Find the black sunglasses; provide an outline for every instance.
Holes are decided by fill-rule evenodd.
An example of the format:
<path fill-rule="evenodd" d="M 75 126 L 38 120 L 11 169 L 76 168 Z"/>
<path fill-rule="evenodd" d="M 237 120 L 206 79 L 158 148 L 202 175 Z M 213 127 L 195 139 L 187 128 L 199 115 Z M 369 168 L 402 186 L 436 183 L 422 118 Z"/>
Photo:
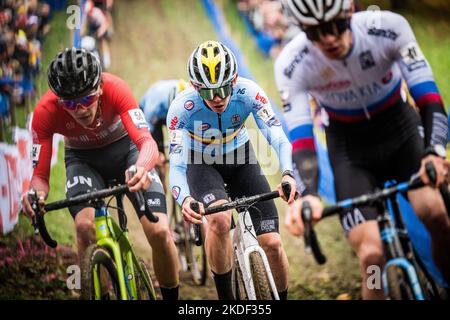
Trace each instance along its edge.
<path fill-rule="evenodd" d="M 339 36 L 345 32 L 350 26 L 350 18 L 340 18 L 315 26 L 311 26 L 307 27 L 303 26 L 301 27 L 310 41 L 319 41 L 320 37 L 328 34 L 330 35 Z"/>

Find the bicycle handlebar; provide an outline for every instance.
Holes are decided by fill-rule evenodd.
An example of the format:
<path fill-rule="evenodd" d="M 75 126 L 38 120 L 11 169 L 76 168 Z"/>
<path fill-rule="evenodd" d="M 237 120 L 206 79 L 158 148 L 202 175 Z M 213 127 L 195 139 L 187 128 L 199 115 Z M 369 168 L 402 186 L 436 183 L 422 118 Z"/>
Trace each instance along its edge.
<path fill-rule="evenodd" d="M 354 198 L 341 201 L 331 206 L 324 208 L 321 219 L 331 216 L 343 210 L 366 205 L 371 205 L 381 200 L 384 200 L 397 193 L 420 188 L 425 185 L 417 174 L 412 176 L 409 182 L 400 183 L 396 185 L 389 187 L 383 189 L 372 193 L 368 193 Z M 318 264 L 322 264 L 326 262 L 326 257 L 322 252 L 315 232 L 312 226 L 312 211 L 308 201 L 305 201 L 302 207 L 302 217 L 305 228 L 304 234 L 305 248 L 308 252 L 312 252 L 315 259 Z"/>
<path fill-rule="evenodd" d="M 128 190 L 128 186 L 124 184 L 125 185 L 120 185 L 107 189 L 91 192 L 70 198 L 46 204 L 43 208 L 45 212 L 48 212 L 73 206 L 79 204 L 89 202 L 94 202 L 107 197 L 125 194 Z M 35 230 L 35 234 L 39 233 L 44 241 L 50 248 L 57 248 L 57 242 L 53 239 L 51 237 L 47 230 L 43 214 L 38 211 L 37 198 L 35 191 L 31 190 L 28 195 L 33 209 L 36 213 L 36 214 L 32 220 L 32 224 Z M 153 214 L 152 210 L 145 210 L 145 200 L 143 213 L 144 212 L 147 219 L 154 223 L 158 222 L 159 218 Z"/>
<path fill-rule="evenodd" d="M 225 211 L 231 210 L 241 206 L 251 205 L 257 202 L 269 200 L 276 198 L 280 196 L 278 191 L 272 191 L 272 192 L 256 195 L 248 197 L 243 197 L 230 202 L 225 203 L 217 206 L 206 208 L 204 215 L 207 215 L 220 212 Z M 201 235 L 201 229 L 200 225 L 195 225 L 195 242 L 197 246 L 202 245 L 203 241 Z M 287 182 L 283 182 L 282 187 L 283 193 L 287 199 L 291 192 L 291 185 Z M 200 210 L 198 202 L 190 202 L 190 208 L 198 214 Z"/>

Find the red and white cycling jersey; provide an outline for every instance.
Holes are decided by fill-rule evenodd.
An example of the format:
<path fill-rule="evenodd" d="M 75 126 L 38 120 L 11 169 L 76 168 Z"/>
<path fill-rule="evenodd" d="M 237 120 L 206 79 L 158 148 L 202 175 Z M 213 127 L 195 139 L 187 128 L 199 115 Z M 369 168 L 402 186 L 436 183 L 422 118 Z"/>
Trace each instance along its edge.
<path fill-rule="evenodd" d="M 90 129 L 80 126 L 65 109 L 58 103 L 58 98 L 51 90 L 47 91 L 37 104 L 34 114 L 32 124 L 33 148 L 33 163 L 35 168 L 31 185 L 36 190 L 48 191 L 48 176 L 49 178 L 53 133 L 59 133 L 65 137 L 65 144 L 67 148 L 76 149 L 95 149 L 111 144 L 128 134 L 139 150 L 139 157 L 136 165 L 145 167 L 148 171 L 153 168 L 158 156 L 157 146 L 148 130 L 148 126 L 143 113 L 139 107 L 128 85 L 121 79 L 111 74 L 102 73 L 102 92 L 98 115 L 101 124 L 96 129 Z"/>

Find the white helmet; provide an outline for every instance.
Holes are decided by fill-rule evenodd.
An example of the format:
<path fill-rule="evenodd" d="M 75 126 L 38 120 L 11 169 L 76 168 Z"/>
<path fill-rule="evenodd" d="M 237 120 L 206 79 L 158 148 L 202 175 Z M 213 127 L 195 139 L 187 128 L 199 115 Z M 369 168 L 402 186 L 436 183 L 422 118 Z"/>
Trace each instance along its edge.
<path fill-rule="evenodd" d="M 285 4 L 296 19 L 302 24 L 314 26 L 331 20 L 344 11 L 351 10 L 352 0 L 285 0 Z"/>
<path fill-rule="evenodd" d="M 237 73 L 237 66 L 235 57 L 231 50 L 221 43 L 216 41 L 206 41 L 198 46 L 191 55 L 188 62 L 188 73 L 192 83 L 199 87 L 212 89 L 221 87 L 233 81 Z"/>

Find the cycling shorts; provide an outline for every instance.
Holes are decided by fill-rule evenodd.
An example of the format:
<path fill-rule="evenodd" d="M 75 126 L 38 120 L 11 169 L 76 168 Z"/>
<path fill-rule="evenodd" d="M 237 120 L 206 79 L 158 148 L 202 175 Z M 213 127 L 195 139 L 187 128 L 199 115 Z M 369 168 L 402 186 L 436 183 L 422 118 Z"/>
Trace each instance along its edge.
<path fill-rule="evenodd" d="M 250 143 L 247 143 L 233 151 L 235 156 L 231 158 L 229 154 L 224 156 L 224 161 L 217 161 L 211 164 L 192 160 L 202 156 L 198 152 L 191 151 L 191 160 L 188 164 L 187 169 L 187 178 L 192 197 L 197 200 L 203 203 L 206 208 L 218 200 L 226 200 L 270 192 L 271 190 L 258 162 Z M 257 235 L 273 232 L 279 233 L 279 222 L 277 210 L 274 201 L 270 200 L 257 203 L 249 208 L 249 212 Z M 235 161 L 225 161 L 233 158 Z"/>
<path fill-rule="evenodd" d="M 419 170 L 420 164 L 424 151 L 423 129 L 420 117 L 416 111 L 406 103 L 399 101 L 388 109 L 369 120 L 357 123 L 346 123 L 331 121 L 326 130 L 328 153 L 335 180 L 336 200 L 338 201 L 358 196 L 373 191 L 378 188 L 383 188 L 385 182 L 393 180 L 397 182 L 403 182 L 409 180 L 411 176 Z M 357 225 L 377 218 L 377 209 L 370 206 L 366 206 L 342 212 L 340 217 L 342 226 L 346 234 Z"/>
<path fill-rule="evenodd" d="M 73 197 L 94 190 L 100 190 L 108 187 L 110 183 L 119 184 L 125 183 L 125 170 L 136 163 L 139 151 L 128 135 L 121 139 L 106 146 L 101 148 L 91 149 L 65 149 L 66 181 L 66 197 Z M 154 168 L 150 173 L 152 180 L 151 186 L 143 195 L 147 204 L 146 210 L 150 209 L 153 213 L 167 213 L 166 206 L 166 201 L 162 184 Z M 126 194 L 132 203 L 139 218 L 144 215 L 139 209 L 136 194 L 130 192 Z M 87 207 L 92 207 L 88 204 L 80 204 L 68 208 L 74 219 L 79 211 Z"/>

